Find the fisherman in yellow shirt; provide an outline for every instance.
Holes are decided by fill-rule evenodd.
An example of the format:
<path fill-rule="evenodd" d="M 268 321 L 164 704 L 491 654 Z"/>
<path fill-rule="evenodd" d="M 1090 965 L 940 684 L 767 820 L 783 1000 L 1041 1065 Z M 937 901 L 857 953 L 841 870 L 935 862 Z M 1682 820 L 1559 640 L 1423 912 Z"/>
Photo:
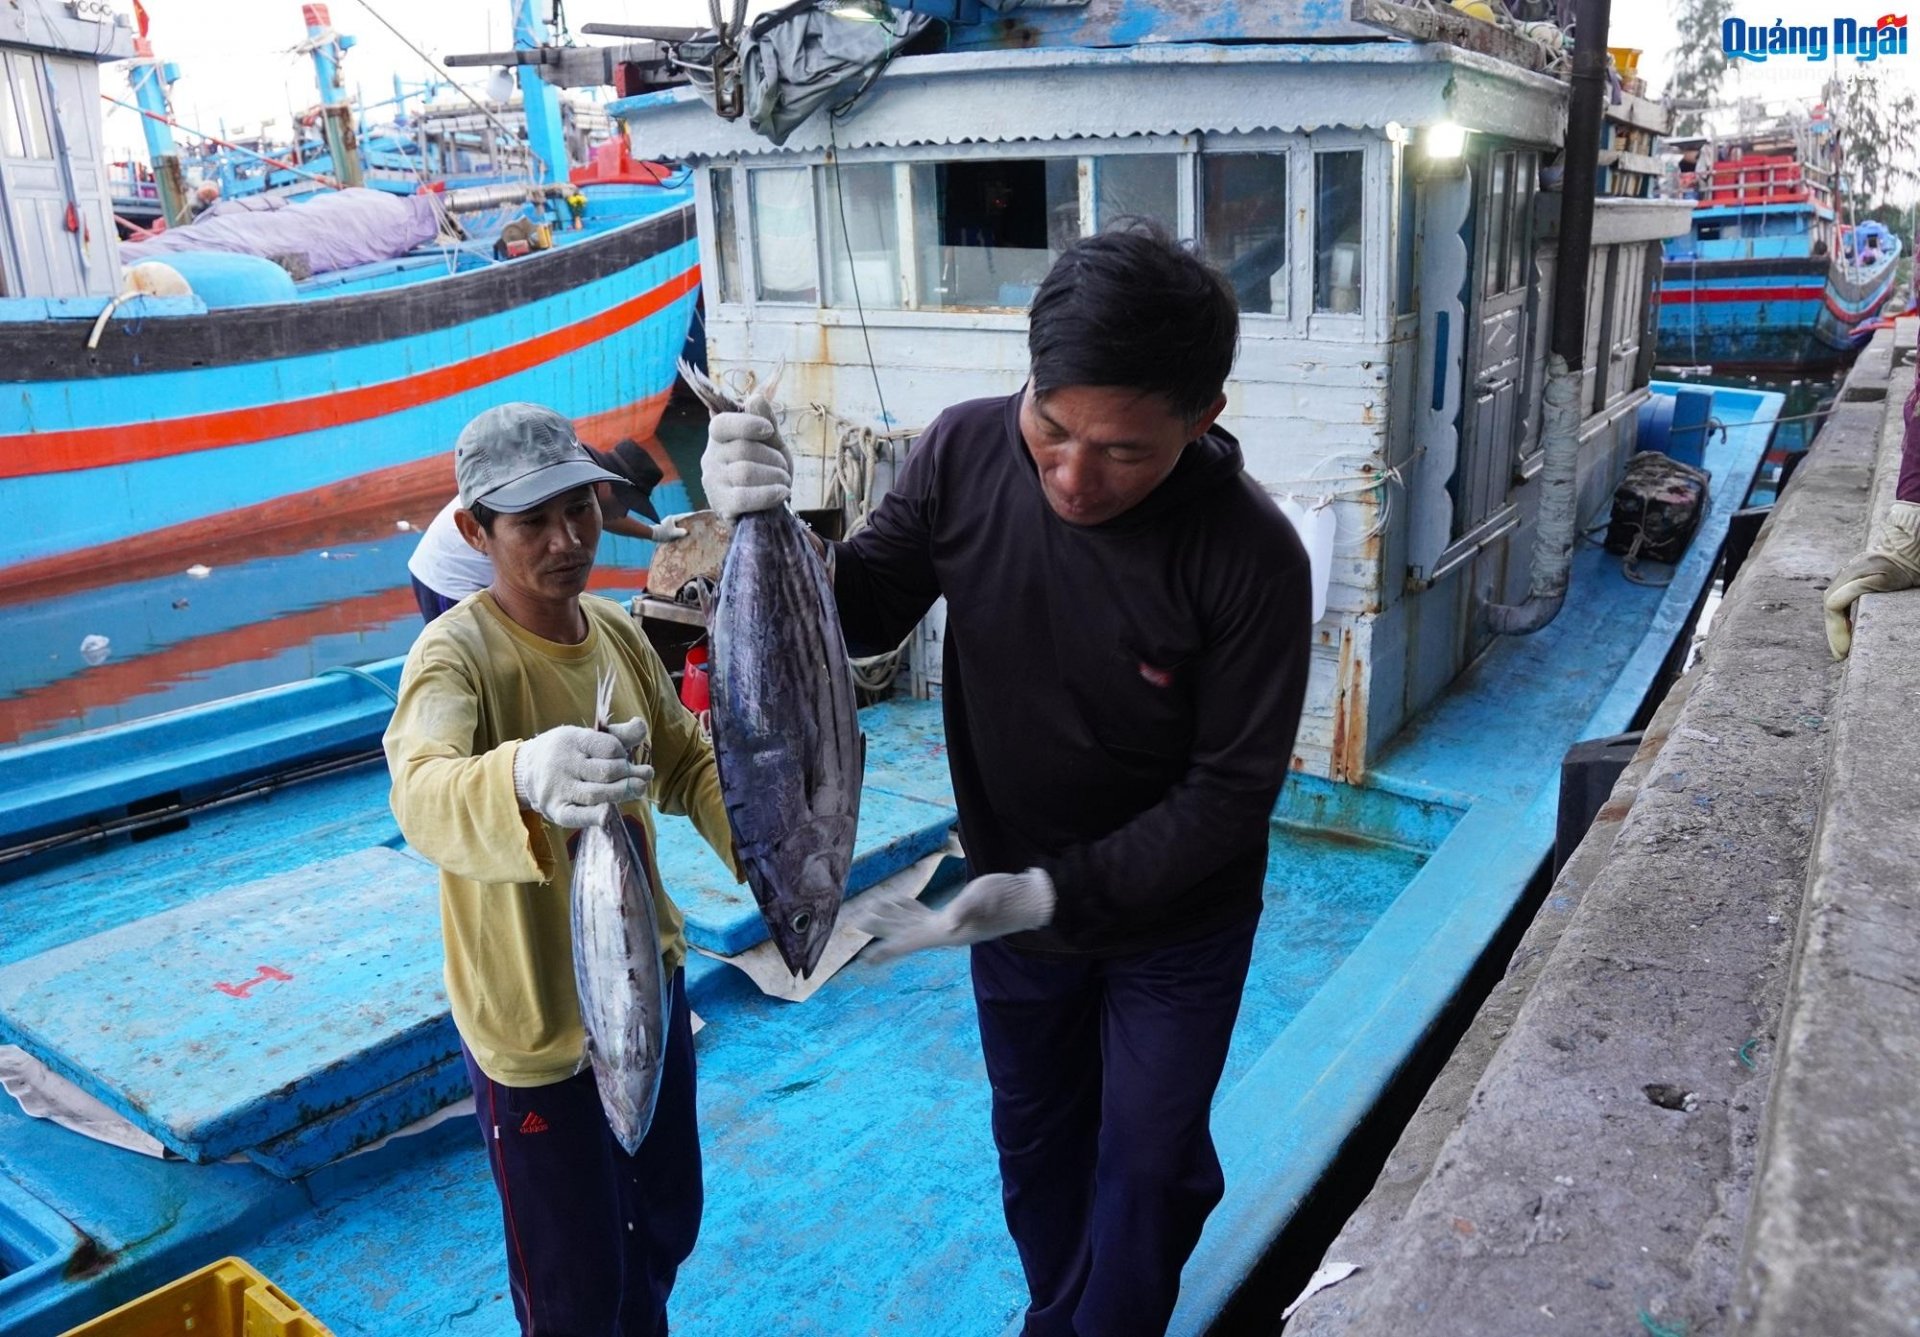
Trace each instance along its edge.
<path fill-rule="evenodd" d="M 628 1157 L 608 1126 L 587 1061 L 571 956 L 569 835 L 611 802 L 639 824 L 653 848 L 653 810 L 686 815 L 738 878 L 711 747 L 677 697 L 661 660 L 618 604 L 584 593 L 602 528 L 596 489 L 619 480 L 593 461 L 562 414 L 522 402 L 484 411 L 464 428 L 454 451 L 461 535 L 494 563 L 493 584 L 457 604 L 422 631 L 407 660 L 385 746 L 392 779 L 392 807 L 409 845 L 440 867 L 446 987 L 476 1096 L 477 1113 L 502 1205 L 513 1302 L 526 1335 L 665 1334 L 667 1296 L 696 1238 L 703 1203 L 694 1062 L 682 964 L 686 953 L 682 915 L 656 884 L 656 908 L 673 999 L 661 1090 L 648 1138 Z M 615 680 L 611 732 L 593 731 L 597 682 L 609 670 Z M 650 742 L 650 767 L 631 755 Z"/>

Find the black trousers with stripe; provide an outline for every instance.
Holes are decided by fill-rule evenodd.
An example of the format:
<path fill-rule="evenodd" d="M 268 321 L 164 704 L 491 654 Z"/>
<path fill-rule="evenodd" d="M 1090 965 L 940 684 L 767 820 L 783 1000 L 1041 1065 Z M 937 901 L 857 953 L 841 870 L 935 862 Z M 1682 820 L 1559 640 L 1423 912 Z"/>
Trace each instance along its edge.
<path fill-rule="evenodd" d="M 703 1185 L 695 1101 L 696 1075 L 684 972 L 675 972 L 665 1067 L 655 1116 L 647 1137 L 633 1156 L 625 1154 L 607 1123 L 590 1068 L 558 1084 L 513 1088 L 490 1080 L 466 1053 L 480 1123 L 502 1208 L 513 1302 L 524 1337 L 666 1337 L 666 1306 L 679 1268 L 694 1246 L 702 1213 Z"/>

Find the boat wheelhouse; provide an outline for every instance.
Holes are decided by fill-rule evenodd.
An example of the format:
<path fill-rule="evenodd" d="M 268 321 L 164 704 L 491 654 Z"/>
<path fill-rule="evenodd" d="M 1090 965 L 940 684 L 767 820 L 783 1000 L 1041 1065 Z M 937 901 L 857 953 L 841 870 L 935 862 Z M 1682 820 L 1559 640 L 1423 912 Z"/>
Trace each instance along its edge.
<path fill-rule="evenodd" d="M 1315 776 L 1358 782 L 1390 739 L 1490 643 L 1480 607 L 1524 594 L 1542 454 L 1543 395 L 1561 198 L 1551 185 L 1566 114 L 1566 85 L 1537 71 L 1446 43 L 1402 41 L 1344 18 L 1320 22 L 1287 6 L 1265 9 L 1227 46 L 1216 21 L 1163 7 L 1148 37 L 1120 50 L 1074 43 L 1109 33 L 1125 6 L 1094 0 L 1083 10 L 1039 9 L 1042 40 L 1026 48 L 997 21 L 952 24 L 946 52 L 896 58 L 848 110 L 807 120 L 779 148 L 740 121 L 722 120 L 689 88 L 611 103 L 632 134 L 695 166 L 711 366 L 722 375 L 763 375 L 784 364 L 782 397 L 817 407 L 796 430 L 803 504 L 836 503 L 845 426 L 910 435 L 951 402 L 1018 389 L 1027 371 L 1024 305 L 1064 243 L 1131 215 L 1152 218 L 1197 245 L 1231 277 L 1242 308 L 1242 346 L 1222 423 L 1240 438 L 1250 473 L 1273 493 L 1330 510 L 1336 520 L 1313 678 L 1295 766 Z M 1662 240 L 1685 227 L 1686 204 L 1607 197 L 1596 202 L 1580 412 L 1580 515 L 1603 504 L 1632 445 L 1653 362 L 1644 334 Z M 1660 112 L 1631 95 L 1615 114 L 1658 128 Z"/>

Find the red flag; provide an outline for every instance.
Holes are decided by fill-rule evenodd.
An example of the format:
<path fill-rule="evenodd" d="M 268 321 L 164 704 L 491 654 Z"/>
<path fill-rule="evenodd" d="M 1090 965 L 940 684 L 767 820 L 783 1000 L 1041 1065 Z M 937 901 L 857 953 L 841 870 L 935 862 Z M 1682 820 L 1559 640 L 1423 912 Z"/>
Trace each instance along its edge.
<path fill-rule="evenodd" d="M 1889 13 L 1880 17 L 1876 24 L 1876 28 L 1904 28 L 1907 24 L 1907 17 L 1903 15 L 1894 15 Z"/>
<path fill-rule="evenodd" d="M 149 18 L 140 0 L 133 0 L 133 8 L 137 24 L 138 34 L 141 38 L 147 38 L 149 30 Z"/>

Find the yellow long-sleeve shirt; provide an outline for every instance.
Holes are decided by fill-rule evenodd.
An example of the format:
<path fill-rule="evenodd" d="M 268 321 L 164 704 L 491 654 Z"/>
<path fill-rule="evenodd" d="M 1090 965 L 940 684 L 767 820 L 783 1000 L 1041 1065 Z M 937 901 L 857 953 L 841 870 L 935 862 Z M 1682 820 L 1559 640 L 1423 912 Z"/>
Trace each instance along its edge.
<path fill-rule="evenodd" d="M 712 748 L 676 695 L 663 663 L 620 605 L 589 595 L 581 598 L 589 633 L 578 646 L 547 641 L 510 620 L 484 590 L 462 601 L 423 630 L 408 656 L 384 745 L 392 779 L 391 807 L 410 846 L 440 867 L 446 985 L 456 1026 L 484 1073 L 507 1086 L 534 1086 L 559 1081 L 578 1071 L 584 1059 L 584 1033 L 575 990 L 569 914 L 570 862 L 566 832 L 519 808 L 512 773 L 518 743 L 558 724 L 593 725 L 597 682 L 607 668 L 615 673 L 612 719 L 646 719 L 656 775 L 646 800 L 624 806 L 655 839 L 651 807 L 687 816 L 738 879 Z M 654 888 L 662 949 L 669 971 L 685 960 L 683 917 L 661 887 Z"/>

